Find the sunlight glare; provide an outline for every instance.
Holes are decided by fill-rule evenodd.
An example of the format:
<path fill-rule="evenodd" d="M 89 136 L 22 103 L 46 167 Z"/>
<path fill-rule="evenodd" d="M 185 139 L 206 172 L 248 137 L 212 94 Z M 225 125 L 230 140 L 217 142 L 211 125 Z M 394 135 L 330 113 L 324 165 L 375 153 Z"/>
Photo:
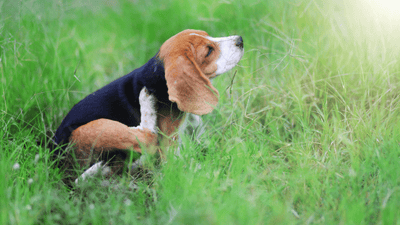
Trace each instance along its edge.
<path fill-rule="evenodd" d="M 378 14 L 379 17 L 385 17 L 389 19 L 393 19 L 397 20 L 400 19 L 400 0 L 364 0 L 367 1 L 374 12 L 374 13 Z"/>

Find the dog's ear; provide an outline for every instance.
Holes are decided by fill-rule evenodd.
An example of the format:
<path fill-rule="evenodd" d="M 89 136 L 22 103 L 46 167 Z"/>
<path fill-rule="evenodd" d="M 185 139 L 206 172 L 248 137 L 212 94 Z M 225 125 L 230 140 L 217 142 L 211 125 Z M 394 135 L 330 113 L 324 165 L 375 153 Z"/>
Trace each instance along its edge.
<path fill-rule="evenodd" d="M 176 54 L 170 55 L 164 58 L 165 76 L 167 83 L 169 98 L 170 101 L 177 103 L 178 107 L 181 111 L 187 112 L 199 115 L 207 114 L 211 112 L 217 104 L 219 95 L 218 91 L 212 86 L 211 82 L 200 69 L 195 60 L 192 50 L 188 49 L 181 54 Z"/>

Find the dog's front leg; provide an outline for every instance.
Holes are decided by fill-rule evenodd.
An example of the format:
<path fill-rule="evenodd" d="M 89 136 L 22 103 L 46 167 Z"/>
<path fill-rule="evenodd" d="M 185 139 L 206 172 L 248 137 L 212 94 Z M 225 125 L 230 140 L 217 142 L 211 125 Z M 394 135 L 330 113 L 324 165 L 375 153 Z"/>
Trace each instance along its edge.
<path fill-rule="evenodd" d="M 138 129 L 142 130 L 146 128 L 150 130 L 152 133 L 157 134 L 157 125 L 156 106 L 156 102 L 157 100 L 154 95 L 150 94 L 146 87 L 143 87 L 139 95 L 139 100 L 141 116 L 141 121 L 139 126 L 135 127 L 130 127 L 133 129 Z"/>
<path fill-rule="evenodd" d="M 139 100 L 141 116 L 141 121 L 139 126 L 135 127 L 131 127 L 129 128 L 142 130 L 146 128 L 150 130 L 152 133 L 157 134 L 157 124 L 156 107 L 156 103 L 157 99 L 152 95 L 149 92 L 146 87 L 143 87 L 139 95 Z M 133 171 L 137 168 L 143 166 L 144 156 L 143 154 L 141 157 L 130 165 L 128 165 L 128 168 L 132 171 Z"/>

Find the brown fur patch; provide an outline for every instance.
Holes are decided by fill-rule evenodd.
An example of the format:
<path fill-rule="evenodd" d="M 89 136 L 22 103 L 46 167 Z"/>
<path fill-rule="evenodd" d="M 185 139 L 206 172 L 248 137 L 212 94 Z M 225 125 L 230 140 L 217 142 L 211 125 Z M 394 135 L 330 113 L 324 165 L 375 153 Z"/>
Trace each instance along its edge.
<path fill-rule="evenodd" d="M 180 125 L 183 121 L 185 117 L 185 113 L 184 113 L 179 110 L 175 104 L 171 106 L 163 105 L 159 104 L 158 106 L 157 119 L 157 125 L 162 135 L 159 135 L 159 145 L 160 145 L 162 149 L 171 145 L 173 140 L 177 140 L 176 139 L 178 135 L 177 132 Z"/>

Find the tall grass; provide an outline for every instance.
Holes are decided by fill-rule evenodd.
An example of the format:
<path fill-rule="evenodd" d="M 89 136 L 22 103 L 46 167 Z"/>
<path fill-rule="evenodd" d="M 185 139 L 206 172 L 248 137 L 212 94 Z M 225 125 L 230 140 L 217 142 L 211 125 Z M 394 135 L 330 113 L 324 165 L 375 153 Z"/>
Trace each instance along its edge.
<path fill-rule="evenodd" d="M 369 0 L 333 1 L 296 0 L 272 1 L 177 1 L 169 0 L 137 1 L 80 0 L 62 1 L 0 1 L 0 93 L 1 97 L 0 130 L 0 224 L 49 224 L 53 223 L 92 224 L 298 224 L 395 224 L 400 222 L 400 187 L 399 86 L 399 18 L 377 11 Z M 45 145 L 70 108 L 86 95 L 143 64 L 157 52 L 159 47 L 167 38 L 186 28 L 206 30 L 212 36 L 242 35 L 246 52 L 239 66 L 213 82 L 221 94 L 219 106 L 212 114 L 203 117 L 208 129 L 198 141 L 183 136 L 181 155 L 167 154 L 166 162 L 153 169 L 151 178 L 136 180 L 138 188 L 134 191 L 123 185 L 119 187 L 102 187 L 95 181 L 77 189 L 70 189 L 61 182 L 62 174 L 55 166 Z M 130 182 L 130 177 L 122 177 L 126 184 Z"/>

